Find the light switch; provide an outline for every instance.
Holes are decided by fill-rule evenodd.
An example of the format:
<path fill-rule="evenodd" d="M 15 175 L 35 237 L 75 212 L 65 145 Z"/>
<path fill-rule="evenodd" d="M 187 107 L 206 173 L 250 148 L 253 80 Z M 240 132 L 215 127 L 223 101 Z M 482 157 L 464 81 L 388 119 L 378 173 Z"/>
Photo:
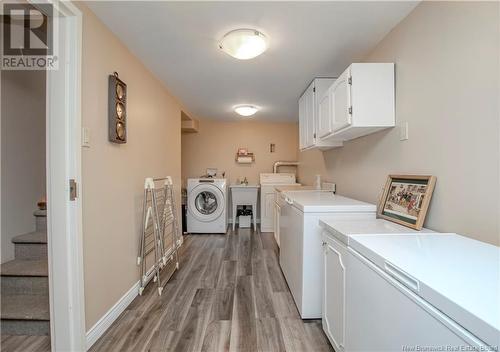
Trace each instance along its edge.
<path fill-rule="evenodd" d="M 400 126 L 400 140 L 403 141 L 408 140 L 409 138 L 409 127 L 408 122 L 404 121 L 406 122 L 401 122 L 399 128 Z"/>
<path fill-rule="evenodd" d="M 83 127 L 82 130 L 82 147 L 89 148 L 90 148 L 90 133 L 89 128 Z"/>

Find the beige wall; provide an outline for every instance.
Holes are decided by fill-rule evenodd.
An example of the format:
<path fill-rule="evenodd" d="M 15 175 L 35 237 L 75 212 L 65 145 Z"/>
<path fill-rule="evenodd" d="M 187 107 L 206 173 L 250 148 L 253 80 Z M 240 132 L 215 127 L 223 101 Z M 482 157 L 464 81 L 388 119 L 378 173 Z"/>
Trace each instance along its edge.
<path fill-rule="evenodd" d="M 276 123 L 246 120 L 231 122 L 208 120 L 201 120 L 198 133 L 182 134 L 182 176 L 185 183 L 186 178 L 197 177 L 206 173 L 206 169 L 210 167 L 218 168 L 219 173 L 226 172 L 226 176 L 233 184 L 241 177 L 247 177 L 250 183 L 258 184 L 260 173 L 267 173 L 272 172 L 274 162 L 280 160 L 296 160 L 298 156 L 298 125 L 294 123 Z M 255 162 L 251 164 L 239 164 L 234 161 L 238 147 L 244 147 L 255 154 Z M 270 143 L 274 143 L 276 147 L 275 153 L 270 153 Z"/>
<path fill-rule="evenodd" d="M 300 159 L 309 165 L 299 169 L 300 180 L 310 184 L 317 170 L 327 173 L 325 177 L 337 183 L 339 193 L 359 199 L 376 203 L 387 175 L 391 173 L 428 174 L 436 175 L 438 180 L 426 223 L 427 227 L 440 231 L 456 232 L 487 242 L 499 244 L 499 92 L 499 2 L 481 3 L 455 2 L 426 2 L 421 4 L 382 41 L 364 61 L 371 62 L 396 62 L 396 105 L 397 121 L 409 121 L 409 140 L 401 142 L 397 128 L 347 142 L 343 148 L 322 153 L 318 151 L 301 153 Z"/>
<path fill-rule="evenodd" d="M 1 262 L 3 263 L 14 258 L 14 247 L 11 240 L 14 236 L 30 232 L 35 230 L 35 219 L 32 212 L 37 209 L 37 202 L 45 193 L 45 81 L 45 71 L 2 71 L 1 76 L 1 210 Z"/>
<path fill-rule="evenodd" d="M 145 67 L 85 6 L 81 5 L 83 13 L 82 125 L 90 129 L 91 147 L 82 149 L 83 173 L 83 223 L 86 325 L 89 330 L 139 279 L 139 272 L 136 263 L 140 229 L 144 178 L 148 176 L 160 176 L 171 175 L 177 188 L 177 201 L 180 205 L 181 155 L 180 118 L 181 106 L 166 89 Z M 128 142 L 122 146 L 107 141 L 108 117 L 108 76 L 116 70 L 127 85 L 128 98 L 127 102 Z"/>

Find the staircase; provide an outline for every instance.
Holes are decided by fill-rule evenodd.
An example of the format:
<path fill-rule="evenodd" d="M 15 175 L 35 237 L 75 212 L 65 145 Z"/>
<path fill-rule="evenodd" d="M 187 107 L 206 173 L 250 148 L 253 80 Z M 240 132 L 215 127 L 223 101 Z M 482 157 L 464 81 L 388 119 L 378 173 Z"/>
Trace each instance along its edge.
<path fill-rule="evenodd" d="M 33 213 L 36 218 L 36 231 L 14 237 L 12 241 L 15 247 L 15 259 L 0 265 L 1 284 L 1 309 L 0 313 L 1 321 L 1 335 L 49 335 L 50 330 L 49 321 L 49 303 L 47 251 L 46 216 L 46 210 L 38 210 Z"/>

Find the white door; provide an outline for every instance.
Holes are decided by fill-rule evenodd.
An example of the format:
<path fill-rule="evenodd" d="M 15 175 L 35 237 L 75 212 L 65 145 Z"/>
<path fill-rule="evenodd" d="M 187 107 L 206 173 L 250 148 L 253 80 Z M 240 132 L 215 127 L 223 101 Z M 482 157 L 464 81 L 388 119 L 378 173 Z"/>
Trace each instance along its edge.
<path fill-rule="evenodd" d="M 323 313 L 322 320 L 323 328 L 333 346 L 336 351 L 343 351 L 345 336 L 344 330 L 345 326 L 345 277 L 346 273 L 344 261 L 345 262 L 346 249 L 341 245 L 325 235 L 325 241 L 323 242 L 324 250 L 324 283 L 323 306 Z"/>
<path fill-rule="evenodd" d="M 350 73 L 350 69 L 348 69 L 342 73 L 340 77 L 336 80 L 331 89 L 331 99 L 332 119 L 333 117 L 332 126 L 333 132 L 336 132 L 352 124 L 351 117 L 352 117 L 351 94 L 349 81 Z"/>
<path fill-rule="evenodd" d="M 304 146 L 306 148 L 310 147 L 314 145 L 314 138 L 315 128 L 314 124 L 315 114 L 314 86 L 313 82 L 308 88 L 304 94 L 304 106 L 305 110 L 304 115 L 306 120 L 305 121 L 306 126 Z"/>
<path fill-rule="evenodd" d="M 332 132 L 331 118 L 330 113 L 331 103 L 330 98 L 330 90 L 329 88 L 319 100 L 318 117 L 317 121 L 318 119 L 317 137 L 320 138 L 324 137 L 328 135 Z"/>

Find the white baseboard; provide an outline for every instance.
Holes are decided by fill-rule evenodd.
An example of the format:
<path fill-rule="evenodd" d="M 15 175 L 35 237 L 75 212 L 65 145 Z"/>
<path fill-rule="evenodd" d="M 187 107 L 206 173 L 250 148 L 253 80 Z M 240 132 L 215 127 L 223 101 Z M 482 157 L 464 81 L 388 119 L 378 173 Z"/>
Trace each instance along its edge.
<path fill-rule="evenodd" d="M 89 350 L 92 346 L 105 332 L 120 315 L 130 304 L 138 295 L 139 290 L 140 286 L 140 281 L 138 281 L 117 301 L 113 307 L 102 316 L 99 320 L 86 334 L 87 350 Z"/>

